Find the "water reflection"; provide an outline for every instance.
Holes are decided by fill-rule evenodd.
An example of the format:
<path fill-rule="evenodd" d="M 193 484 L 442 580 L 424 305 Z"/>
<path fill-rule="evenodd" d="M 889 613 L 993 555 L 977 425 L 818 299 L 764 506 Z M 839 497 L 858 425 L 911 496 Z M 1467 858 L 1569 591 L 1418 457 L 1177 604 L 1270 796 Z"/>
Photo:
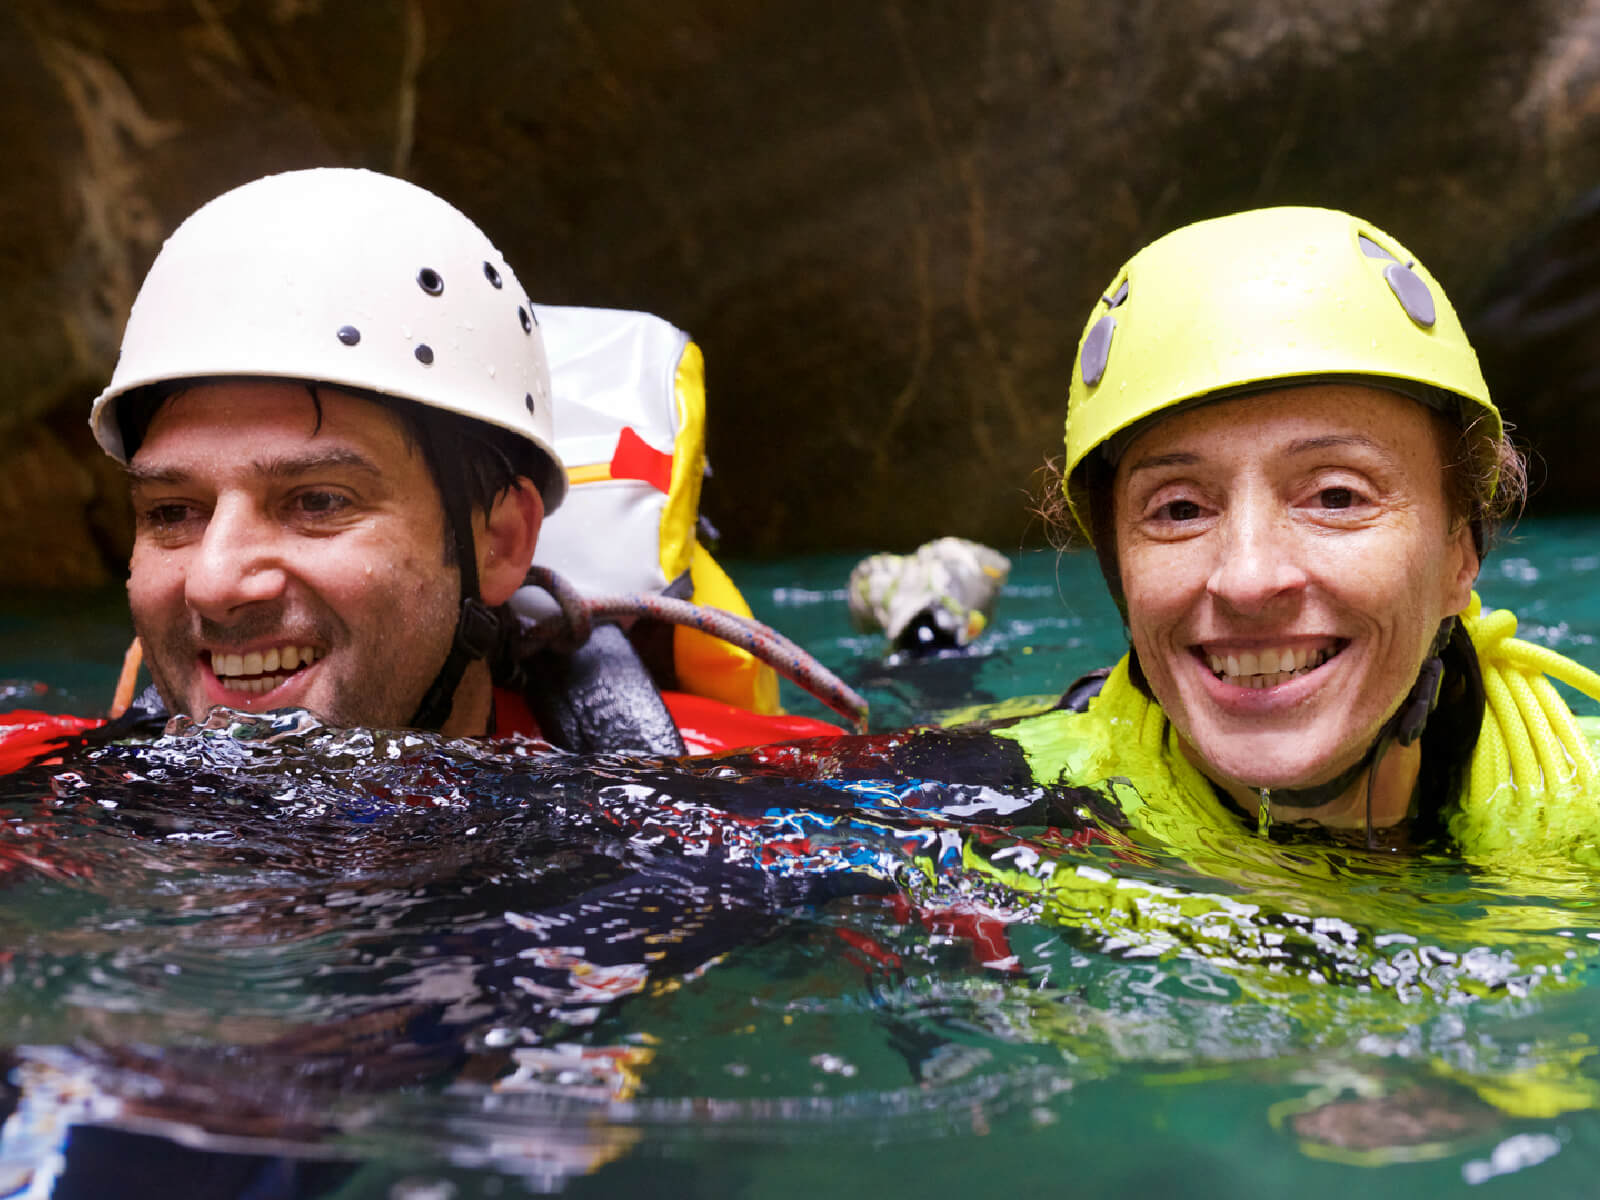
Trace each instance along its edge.
<path fill-rule="evenodd" d="M 898 733 L 684 763 L 570 758 L 529 742 L 447 742 L 428 735 L 327 729 L 302 712 L 267 719 L 217 713 L 207 724 L 180 721 L 151 745 L 110 745 L 1 779 L 0 1042 L 11 1046 L 13 1091 L 0 1159 L 11 1178 L 82 1180 L 140 1150 L 123 1135 L 149 1135 L 216 1153 L 284 1195 L 319 1195 L 360 1168 L 397 1187 L 398 1172 L 449 1165 L 549 1190 L 592 1170 L 619 1172 L 640 1152 L 730 1143 L 856 1145 L 1051 1127 L 1083 1088 L 1183 1090 L 1222 1078 L 1260 1099 L 1275 1136 L 1339 1161 L 1403 1161 L 1490 1150 L 1523 1123 L 1589 1110 L 1600 1097 L 1593 1070 L 1586 1000 L 1600 932 L 1588 873 L 1549 863 L 1492 875 L 1441 857 L 1372 853 L 1323 837 L 1240 838 L 1188 863 L 1126 829 L 1110 796 L 1032 783 L 1002 742 L 979 731 Z"/>

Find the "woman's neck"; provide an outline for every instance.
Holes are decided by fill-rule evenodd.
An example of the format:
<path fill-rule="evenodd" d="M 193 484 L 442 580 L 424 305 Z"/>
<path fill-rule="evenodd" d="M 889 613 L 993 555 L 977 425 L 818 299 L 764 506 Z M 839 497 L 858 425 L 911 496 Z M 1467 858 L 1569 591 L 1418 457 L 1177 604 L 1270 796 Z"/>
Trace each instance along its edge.
<path fill-rule="evenodd" d="M 1383 828 L 1397 824 L 1409 814 L 1421 767 L 1421 741 L 1407 747 L 1389 743 L 1374 765 L 1357 773 L 1349 784 L 1336 795 L 1314 807 L 1272 802 L 1272 788 L 1265 791 L 1272 821 L 1313 821 L 1332 828 L 1359 829 L 1368 827 L 1368 784 L 1371 779 L 1370 827 Z M 1255 814 L 1263 803 L 1262 789 L 1235 782 L 1214 780 L 1193 748 L 1184 739 L 1182 746 L 1185 757 L 1230 797 L 1243 812 Z"/>

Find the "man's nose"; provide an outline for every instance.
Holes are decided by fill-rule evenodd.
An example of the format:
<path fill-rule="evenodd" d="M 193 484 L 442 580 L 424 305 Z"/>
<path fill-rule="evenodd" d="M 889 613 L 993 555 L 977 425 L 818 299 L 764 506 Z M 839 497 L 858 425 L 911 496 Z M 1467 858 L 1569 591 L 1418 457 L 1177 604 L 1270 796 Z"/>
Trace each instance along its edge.
<path fill-rule="evenodd" d="M 1207 583 L 1207 591 L 1221 603 L 1245 615 L 1257 615 L 1276 600 L 1303 592 L 1308 580 L 1304 559 L 1305 548 L 1295 535 L 1290 518 L 1271 503 L 1253 499 L 1230 508 L 1226 516 L 1217 560 Z"/>
<path fill-rule="evenodd" d="M 186 602 L 197 613 L 215 621 L 225 621 L 243 607 L 277 598 L 285 587 L 285 574 L 276 551 L 273 525 L 245 499 L 222 499 L 216 504 L 188 566 L 185 584 Z"/>

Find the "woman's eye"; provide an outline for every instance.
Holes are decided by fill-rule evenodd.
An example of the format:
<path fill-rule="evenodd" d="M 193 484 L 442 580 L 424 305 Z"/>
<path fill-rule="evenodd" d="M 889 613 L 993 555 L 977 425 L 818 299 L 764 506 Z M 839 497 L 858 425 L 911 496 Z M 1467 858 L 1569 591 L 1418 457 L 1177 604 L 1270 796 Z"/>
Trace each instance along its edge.
<path fill-rule="evenodd" d="M 1160 519 L 1177 522 L 1185 522 L 1198 519 L 1201 515 L 1201 508 L 1194 500 L 1180 499 L 1167 502 L 1158 509 L 1156 514 Z"/>

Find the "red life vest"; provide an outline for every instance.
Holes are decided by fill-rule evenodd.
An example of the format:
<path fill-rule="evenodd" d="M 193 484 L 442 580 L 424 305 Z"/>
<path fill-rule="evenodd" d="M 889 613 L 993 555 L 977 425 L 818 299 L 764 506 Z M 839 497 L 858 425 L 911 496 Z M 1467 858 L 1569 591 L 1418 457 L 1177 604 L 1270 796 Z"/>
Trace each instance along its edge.
<path fill-rule="evenodd" d="M 105 723 L 103 719 L 48 714 L 30 710 L 16 710 L 0 715 L 0 773 L 11 772 L 44 755 L 56 744 L 84 730 L 96 728 Z"/>
<path fill-rule="evenodd" d="M 842 733 L 842 729 L 827 722 L 802 716 L 756 713 L 709 698 L 668 691 L 662 697 L 691 755 L 711 754 L 726 750 Z M 32 710 L 17 710 L 0 715 L 0 774 L 12 772 L 45 755 L 66 738 L 104 724 L 104 719 L 48 714 Z M 523 698 L 510 689 L 496 688 L 494 695 L 495 724 L 491 736 L 502 737 L 517 734 L 538 737 L 541 733 Z"/>

